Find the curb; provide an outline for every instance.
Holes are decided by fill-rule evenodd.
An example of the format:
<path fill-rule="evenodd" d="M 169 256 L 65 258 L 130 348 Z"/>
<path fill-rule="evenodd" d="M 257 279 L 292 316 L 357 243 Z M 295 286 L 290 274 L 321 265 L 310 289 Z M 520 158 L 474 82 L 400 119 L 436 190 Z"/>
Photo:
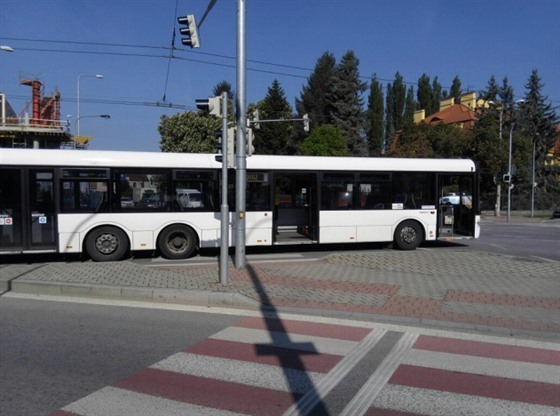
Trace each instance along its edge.
<path fill-rule="evenodd" d="M 139 288 L 135 287 L 119 287 L 104 285 L 60 284 L 32 281 L 12 281 L 11 288 L 12 293 L 39 295 L 80 297 L 87 298 L 153 302 L 212 307 L 226 307 L 256 310 L 262 307 L 260 303 L 244 295 L 233 292 L 221 292 L 198 290 L 164 289 Z"/>

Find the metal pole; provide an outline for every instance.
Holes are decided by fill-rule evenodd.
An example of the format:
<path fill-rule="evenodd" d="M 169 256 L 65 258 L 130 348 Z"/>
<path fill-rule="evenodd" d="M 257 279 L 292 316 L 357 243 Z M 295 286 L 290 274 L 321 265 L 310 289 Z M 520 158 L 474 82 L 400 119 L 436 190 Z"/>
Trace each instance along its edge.
<path fill-rule="evenodd" d="M 535 188 L 536 184 L 535 183 L 535 145 L 536 141 L 534 137 L 533 139 L 532 160 L 532 173 L 531 194 L 531 218 L 534 217 L 534 206 Z"/>
<path fill-rule="evenodd" d="M 219 267 L 220 271 L 220 283 L 225 286 L 228 282 L 228 262 L 229 240 L 229 222 L 228 191 L 228 165 L 227 167 L 228 143 L 227 137 L 228 131 L 228 114 L 227 110 L 228 98 L 227 92 L 223 92 L 221 96 L 222 122 L 222 183 L 221 192 L 222 196 L 221 201 L 221 231 L 220 254 L 220 263 Z"/>
<path fill-rule="evenodd" d="M 509 141 L 509 147 L 508 170 L 508 174 L 509 178 L 508 187 L 508 197 L 507 218 L 507 222 L 511 221 L 510 220 L 511 210 L 511 199 L 512 177 L 511 173 L 512 167 L 512 136 L 515 124 L 516 123 L 513 123 L 510 130 Z"/>
<path fill-rule="evenodd" d="M 496 183 L 497 181 L 497 193 L 495 209 L 495 216 L 500 216 L 501 206 L 501 187 L 500 178 L 497 178 Z M 503 102 L 501 108 L 500 106 L 499 121 L 499 127 L 500 149 L 502 146 L 503 139 L 502 135 L 503 127 Z"/>
<path fill-rule="evenodd" d="M 237 78 L 236 121 L 237 130 L 236 137 L 236 167 L 237 171 L 236 180 L 236 217 L 235 221 L 236 229 L 236 238 L 235 261 L 236 268 L 240 269 L 245 268 L 246 264 L 245 251 L 245 233 L 246 225 L 245 220 L 246 198 L 246 0 L 238 0 L 238 5 L 237 24 L 238 28 L 237 39 Z"/>

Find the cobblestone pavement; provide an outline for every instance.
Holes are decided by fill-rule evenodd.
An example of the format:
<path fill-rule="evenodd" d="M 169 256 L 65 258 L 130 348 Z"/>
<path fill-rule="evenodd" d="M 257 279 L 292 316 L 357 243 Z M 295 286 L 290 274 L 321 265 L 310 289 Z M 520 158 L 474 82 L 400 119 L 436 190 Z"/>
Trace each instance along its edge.
<path fill-rule="evenodd" d="M 211 306 L 230 306 L 258 308 L 262 305 L 286 309 L 302 308 L 312 313 L 345 315 L 365 319 L 383 319 L 399 322 L 500 331 L 511 334 L 524 332 L 560 339 L 560 263 L 464 250 L 421 249 L 411 252 L 385 250 L 351 251 L 330 255 L 320 260 L 264 262 L 249 263 L 243 271 L 229 267 L 229 284 L 220 285 L 218 265 L 176 265 L 151 267 L 127 261 L 112 263 L 54 263 L 27 265 L 5 265 L 0 268 L 0 280 L 14 292 L 115 298 L 201 304 Z"/>

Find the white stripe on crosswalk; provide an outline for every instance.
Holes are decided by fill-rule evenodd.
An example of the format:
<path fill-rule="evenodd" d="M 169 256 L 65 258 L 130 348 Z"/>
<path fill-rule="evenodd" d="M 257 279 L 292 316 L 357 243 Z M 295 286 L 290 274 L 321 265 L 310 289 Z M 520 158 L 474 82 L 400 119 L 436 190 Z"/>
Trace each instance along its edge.
<path fill-rule="evenodd" d="M 217 409 L 199 406 L 135 392 L 129 390 L 112 387 L 105 387 L 63 408 L 62 410 L 79 414 L 85 416 L 117 416 L 115 415 L 167 416 L 241 416 L 237 413 L 229 412 L 222 409 Z"/>
<path fill-rule="evenodd" d="M 412 349 L 403 359 L 402 364 L 408 364 L 416 366 L 468 373 L 501 377 L 522 380 L 560 384 L 560 369 L 558 366 L 492 358 L 481 357 L 440 352 L 429 351 L 417 349 Z"/>
<path fill-rule="evenodd" d="M 340 355 L 345 355 L 357 345 L 358 341 L 353 341 L 334 339 L 314 336 L 289 333 L 289 334 L 265 330 L 234 327 L 229 327 L 213 335 L 208 338 L 226 341 L 239 342 L 253 344 L 274 344 L 275 347 L 284 348 L 289 348 L 313 352 Z"/>
<path fill-rule="evenodd" d="M 280 391 L 303 394 L 309 390 L 325 376 L 324 374 L 293 369 L 278 366 L 255 363 L 186 353 L 177 353 L 155 364 L 151 368 L 209 378 L 228 382 L 232 382 L 251 386 L 268 388 Z"/>
<path fill-rule="evenodd" d="M 381 392 L 373 403 L 375 407 L 428 415 L 450 415 L 473 416 L 487 415 L 498 416 L 558 416 L 558 408 L 490 398 L 463 394 L 388 384 Z"/>

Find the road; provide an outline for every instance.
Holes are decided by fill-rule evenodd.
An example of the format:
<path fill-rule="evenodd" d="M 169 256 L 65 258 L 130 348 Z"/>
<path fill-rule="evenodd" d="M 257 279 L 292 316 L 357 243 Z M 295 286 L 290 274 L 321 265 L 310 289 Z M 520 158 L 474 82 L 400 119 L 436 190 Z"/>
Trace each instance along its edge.
<path fill-rule="evenodd" d="M 46 414 L 123 377 L 140 370 L 163 358 L 203 339 L 238 320 L 236 316 L 196 313 L 153 309 L 90 305 L 82 303 L 52 302 L 1 297 L 0 302 L 0 415 L 23 416 Z"/>
<path fill-rule="evenodd" d="M 265 320 L 257 312 L 243 316 L 118 306 L 112 302 L 99 305 L 4 297 L 0 301 L 0 364 L 0 415 L 67 415 L 144 416 L 232 414 L 275 415 L 288 414 L 346 415 L 445 414 L 480 414 L 505 415 L 522 414 L 557 415 L 560 408 L 560 350 L 557 344 L 383 325 L 372 323 L 290 315 L 280 317 L 271 312 Z"/>

